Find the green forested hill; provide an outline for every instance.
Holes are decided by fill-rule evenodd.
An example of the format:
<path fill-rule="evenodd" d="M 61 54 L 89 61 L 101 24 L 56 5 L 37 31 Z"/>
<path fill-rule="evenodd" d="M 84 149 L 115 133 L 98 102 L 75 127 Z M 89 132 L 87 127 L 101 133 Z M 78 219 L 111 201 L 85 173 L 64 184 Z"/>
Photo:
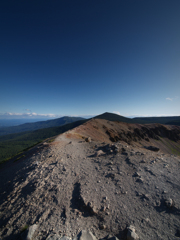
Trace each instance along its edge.
<path fill-rule="evenodd" d="M 0 137 L 0 162 L 2 162 L 8 158 L 10 158 L 20 152 L 27 148 L 28 148 L 36 144 L 41 141 L 45 140 L 47 138 L 52 137 L 67 131 L 82 124 L 88 120 L 81 120 L 58 127 L 56 127 L 41 129 L 29 132 L 25 132 L 21 133 L 11 134 L 3 136 Z"/>
<path fill-rule="evenodd" d="M 54 127 L 60 126 L 77 121 L 82 120 L 83 120 L 83 118 L 77 117 L 69 117 L 65 116 L 65 117 L 54 119 L 53 120 L 41 121 L 31 123 L 27 123 L 23 124 L 17 126 L 7 127 L 0 128 L 0 136 L 15 133 L 30 131 L 33 131 L 39 129 Z"/>

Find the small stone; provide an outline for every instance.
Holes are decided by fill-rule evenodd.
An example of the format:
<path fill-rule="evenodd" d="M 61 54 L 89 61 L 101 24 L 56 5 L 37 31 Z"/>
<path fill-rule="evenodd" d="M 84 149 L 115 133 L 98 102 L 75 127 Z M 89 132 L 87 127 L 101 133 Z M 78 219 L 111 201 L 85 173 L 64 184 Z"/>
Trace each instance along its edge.
<path fill-rule="evenodd" d="M 145 162 L 147 161 L 143 160 L 139 163 L 147 163 Z"/>
<path fill-rule="evenodd" d="M 92 141 L 90 137 L 89 137 L 84 140 L 87 142 L 91 142 Z"/>
<path fill-rule="evenodd" d="M 149 194 L 144 194 L 144 198 L 148 200 L 150 199 L 149 196 Z"/>
<path fill-rule="evenodd" d="M 127 235 L 127 240 L 138 240 L 139 238 L 137 234 L 135 232 L 135 227 L 131 225 L 126 229 L 128 230 Z"/>
<path fill-rule="evenodd" d="M 114 173 L 110 173 L 106 175 L 106 177 L 114 179 L 112 178 L 115 178 L 115 174 Z"/>
<path fill-rule="evenodd" d="M 64 236 L 59 239 L 56 240 L 70 240 L 72 239 L 66 236 Z"/>
<path fill-rule="evenodd" d="M 121 193 L 122 194 L 127 194 L 127 191 L 122 190 Z"/>
<path fill-rule="evenodd" d="M 117 148 L 113 151 L 116 153 L 120 152 L 119 151 L 119 149 Z"/>
<path fill-rule="evenodd" d="M 101 150 L 100 150 L 95 153 L 95 157 L 101 156 L 106 154 Z"/>
<path fill-rule="evenodd" d="M 140 177 L 140 174 L 137 172 L 135 172 L 133 176 L 134 177 Z"/>
<path fill-rule="evenodd" d="M 66 236 L 61 237 L 59 234 L 51 234 L 51 236 L 50 234 L 46 240 L 71 240 L 71 238 L 69 238 Z"/>
<path fill-rule="evenodd" d="M 104 206 L 102 206 L 101 211 L 104 211 L 105 213 L 106 207 Z"/>
<path fill-rule="evenodd" d="M 93 235 L 91 231 L 87 230 L 82 230 L 79 235 L 79 240 L 97 240 L 95 236 Z"/>
<path fill-rule="evenodd" d="M 172 208 L 175 204 L 173 199 L 169 198 L 165 200 L 165 204 L 168 208 Z"/>
<path fill-rule="evenodd" d="M 143 218 L 143 222 L 149 223 L 150 221 L 150 219 L 149 218 L 145 218 L 144 220 Z"/>
<path fill-rule="evenodd" d="M 147 148 L 147 149 L 153 151 L 158 152 L 159 150 L 160 149 L 154 146 L 150 146 L 148 147 Z"/>
<path fill-rule="evenodd" d="M 145 180 L 141 177 L 142 178 L 138 178 L 136 181 L 136 182 L 143 183 L 144 181 Z"/>
<path fill-rule="evenodd" d="M 106 229 L 106 226 L 104 224 L 100 224 L 99 226 L 100 230 L 102 230 Z"/>
<path fill-rule="evenodd" d="M 107 239 L 110 240 L 120 240 L 116 237 L 114 236 L 110 238 Z"/>

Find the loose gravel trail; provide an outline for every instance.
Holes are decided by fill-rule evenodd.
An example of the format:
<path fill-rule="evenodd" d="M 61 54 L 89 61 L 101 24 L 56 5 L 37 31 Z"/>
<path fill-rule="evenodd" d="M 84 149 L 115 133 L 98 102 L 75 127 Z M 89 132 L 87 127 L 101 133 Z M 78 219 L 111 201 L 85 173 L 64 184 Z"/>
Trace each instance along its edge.
<path fill-rule="evenodd" d="M 133 147 L 122 142 L 117 142 L 116 146 L 103 143 L 97 141 L 87 142 L 83 139 L 69 138 L 67 132 L 58 136 L 53 143 L 49 145 L 45 145 L 32 155 L 24 160 L 16 162 L 10 167 L 3 170 L 0 174 L 1 187 L 0 208 L 0 235 L 2 239 L 8 240 L 19 239 L 20 233 L 23 227 L 26 225 L 38 224 L 38 228 L 33 239 L 40 240 L 45 239 L 51 234 L 65 235 L 74 238 L 82 229 L 89 229 L 98 239 L 106 237 L 109 234 L 113 236 L 115 235 L 120 239 L 126 239 L 126 226 L 133 224 L 140 239 L 153 240 L 180 239 L 180 178 L 179 174 L 180 162 L 179 157 L 158 152 L 154 152 L 141 148 Z M 173 203 L 169 208 L 167 203 L 168 199 L 173 200 Z"/>

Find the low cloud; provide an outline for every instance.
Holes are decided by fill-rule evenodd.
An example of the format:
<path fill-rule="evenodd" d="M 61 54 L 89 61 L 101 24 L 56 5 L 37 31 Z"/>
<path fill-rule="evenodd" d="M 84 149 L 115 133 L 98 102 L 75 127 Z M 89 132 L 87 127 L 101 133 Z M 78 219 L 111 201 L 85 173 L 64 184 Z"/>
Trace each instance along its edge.
<path fill-rule="evenodd" d="M 50 113 L 46 114 L 39 114 L 34 112 L 30 112 L 32 111 L 28 109 L 23 109 L 28 112 L 20 113 L 8 112 L 4 113 L 0 113 L 0 119 L 39 119 L 60 118 L 64 116 L 75 117 L 80 117 L 88 119 L 93 117 L 97 114 L 89 115 L 73 115 L 71 114 L 67 115 L 69 114 L 64 115 L 58 114 L 54 114 Z"/>
<path fill-rule="evenodd" d="M 80 117 L 88 119 L 91 118 L 95 117 L 97 114 L 93 114 L 95 115 L 67 115 L 65 116 L 76 117 Z"/>
<path fill-rule="evenodd" d="M 120 112 L 116 111 L 113 111 L 114 114 L 121 115 Z"/>
<path fill-rule="evenodd" d="M 47 114 L 40 114 L 33 112 L 21 113 L 17 113 L 8 112 L 0 114 L 0 119 L 15 119 L 30 118 L 55 118 L 62 117 L 62 115 L 52 114 L 51 113 Z"/>
<path fill-rule="evenodd" d="M 166 98 L 166 100 L 173 101 L 173 98 L 168 98 L 170 97 Z"/>
<path fill-rule="evenodd" d="M 175 98 L 171 98 L 169 97 L 165 99 L 171 101 L 178 99 L 178 96 L 173 97 Z"/>

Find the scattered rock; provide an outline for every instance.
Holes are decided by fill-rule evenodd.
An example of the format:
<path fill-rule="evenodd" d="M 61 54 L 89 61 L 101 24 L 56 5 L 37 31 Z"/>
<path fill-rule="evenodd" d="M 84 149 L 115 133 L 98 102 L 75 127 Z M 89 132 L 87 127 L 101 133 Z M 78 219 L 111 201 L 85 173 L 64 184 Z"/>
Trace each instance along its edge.
<path fill-rule="evenodd" d="M 38 225 L 35 224 L 31 226 L 22 233 L 21 236 L 22 240 L 31 240 L 38 226 Z"/>
<path fill-rule="evenodd" d="M 64 236 L 59 239 L 61 240 L 70 240 L 72 239 L 66 236 Z"/>
<path fill-rule="evenodd" d="M 131 225 L 128 227 L 127 228 L 128 232 L 127 230 L 127 240 L 138 240 L 139 238 L 137 234 L 135 232 L 135 227 Z"/>
<path fill-rule="evenodd" d="M 121 193 L 122 194 L 127 194 L 127 191 L 122 190 Z"/>
<path fill-rule="evenodd" d="M 103 150 L 99 150 L 95 153 L 95 157 L 99 157 L 100 156 L 105 155 L 105 152 L 101 151 Z"/>
<path fill-rule="evenodd" d="M 149 194 L 143 194 L 143 198 L 145 198 L 147 200 L 151 199 L 150 198 Z"/>
<path fill-rule="evenodd" d="M 115 178 L 115 174 L 114 173 L 110 173 L 105 176 L 108 178 L 113 178 L 111 179 Z"/>
<path fill-rule="evenodd" d="M 91 142 L 91 140 L 92 142 L 91 137 L 89 137 L 84 140 L 87 142 Z"/>
<path fill-rule="evenodd" d="M 143 183 L 144 181 L 145 180 L 141 177 L 137 179 L 136 182 Z"/>
<path fill-rule="evenodd" d="M 165 194 L 169 193 L 165 190 L 161 193 Z"/>
<path fill-rule="evenodd" d="M 50 234 L 46 240 L 70 240 L 72 239 L 66 236 L 61 237 L 60 235 L 56 234 L 51 234 L 51 236 Z"/>
<path fill-rule="evenodd" d="M 87 230 L 82 230 L 78 236 L 79 238 L 79 240 L 97 240 L 95 236 L 93 235 L 91 231 Z"/>
<path fill-rule="evenodd" d="M 106 226 L 104 224 L 100 224 L 99 227 L 100 230 L 102 230 L 106 229 Z"/>
<path fill-rule="evenodd" d="M 140 163 L 145 163 L 147 162 L 143 159 L 143 161 L 142 159 Z"/>
<path fill-rule="evenodd" d="M 133 176 L 134 177 L 140 177 L 140 174 L 137 172 L 135 172 Z"/>
<path fill-rule="evenodd" d="M 115 236 L 108 238 L 108 240 L 120 240 Z"/>
<path fill-rule="evenodd" d="M 12 167 L 17 167 L 16 172 L 13 177 L 5 181 L 3 178 L 6 174 L 2 173 L 2 194 L 3 201 L 0 210 L 0 215 L 3 222 L 1 233 L 3 239 L 13 239 L 18 233 L 19 226 L 23 225 L 24 221 L 30 223 L 35 220 L 39 222 L 40 225 L 31 239 L 64 240 L 70 240 L 65 234 L 75 240 L 79 240 L 77 234 L 83 229 L 88 229 L 80 234 L 81 240 L 94 240 L 93 234 L 102 239 L 106 234 L 112 233 L 111 240 L 119 240 L 113 235 L 117 234 L 120 239 L 138 239 L 138 235 L 144 239 L 172 239 L 176 233 L 177 228 L 180 226 L 178 218 L 179 210 L 179 194 L 178 190 L 179 176 L 179 157 L 164 155 L 164 161 L 158 159 L 159 153 L 154 152 L 143 149 L 137 142 L 137 146 L 130 145 L 129 148 L 123 143 L 117 142 L 120 150 L 129 156 L 115 154 L 118 149 L 116 145 L 109 144 L 107 150 L 103 147 L 108 143 L 101 144 L 99 141 L 95 148 L 95 137 L 93 134 L 93 143 L 89 144 L 83 140 L 80 145 L 79 139 L 72 139 L 72 145 L 69 138 L 65 139 L 62 134 L 57 142 L 48 149 L 30 160 Z M 134 227 L 125 228 L 127 223 L 135 224 L 141 232 L 136 234 Z M 33 172 L 29 171 L 29 166 L 38 161 Z M 176 208 L 172 208 L 174 204 L 174 198 L 176 201 Z M 155 164 L 150 164 L 151 160 L 155 160 Z M 169 163 L 169 169 L 163 168 Z M 145 164 L 139 163 L 143 158 Z M 96 152 L 97 158 L 92 156 Z M 144 157 L 141 151 L 146 152 Z M 152 223 L 147 217 L 152 218 Z M 166 199 L 167 196 L 173 199 Z M 47 160 L 42 162 L 42 158 Z M 11 179 L 11 185 L 8 184 Z M 92 231 L 91 235 L 88 230 Z M 168 192 L 168 194 L 161 195 Z"/>
<path fill-rule="evenodd" d="M 146 149 L 153 151 L 158 152 L 160 149 L 154 146 L 149 146 L 145 148 L 148 148 Z"/>
<path fill-rule="evenodd" d="M 119 148 L 117 148 L 113 151 L 116 153 L 119 153 Z M 116 237 L 115 236 L 115 238 L 116 238 Z"/>
<path fill-rule="evenodd" d="M 165 200 L 165 205 L 169 208 L 173 208 L 171 207 L 175 206 L 175 203 L 173 199 L 169 198 Z"/>

